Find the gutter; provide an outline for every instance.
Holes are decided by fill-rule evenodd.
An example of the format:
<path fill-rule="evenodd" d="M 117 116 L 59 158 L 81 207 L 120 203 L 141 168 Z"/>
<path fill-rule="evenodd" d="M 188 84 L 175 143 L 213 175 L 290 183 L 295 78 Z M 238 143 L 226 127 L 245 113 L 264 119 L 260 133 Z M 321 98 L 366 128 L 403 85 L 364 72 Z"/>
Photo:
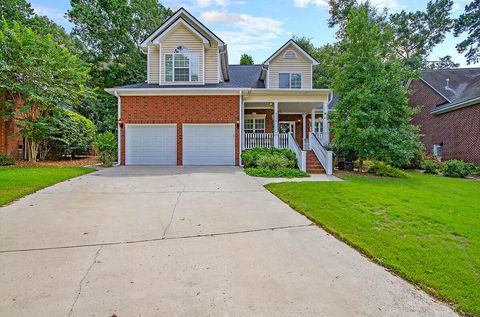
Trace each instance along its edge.
<path fill-rule="evenodd" d="M 217 95 L 221 94 L 228 95 L 238 95 L 239 91 L 242 91 L 250 93 L 275 93 L 275 92 L 288 94 L 309 93 L 322 92 L 332 94 L 332 89 L 282 89 L 274 88 L 274 89 L 258 88 L 201 88 L 200 84 L 198 88 L 191 87 L 187 88 L 122 88 L 105 88 L 106 92 L 115 96 L 124 95 L 134 96 L 149 95 L 173 95 L 185 92 L 190 92 L 190 95 L 200 94 L 203 95 Z"/>
<path fill-rule="evenodd" d="M 480 103 L 480 97 L 477 97 L 472 99 L 458 103 L 442 107 L 438 109 L 435 109 L 430 112 L 433 114 L 441 114 L 452 111 L 460 109 L 466 107 L 476 104 Z"/>

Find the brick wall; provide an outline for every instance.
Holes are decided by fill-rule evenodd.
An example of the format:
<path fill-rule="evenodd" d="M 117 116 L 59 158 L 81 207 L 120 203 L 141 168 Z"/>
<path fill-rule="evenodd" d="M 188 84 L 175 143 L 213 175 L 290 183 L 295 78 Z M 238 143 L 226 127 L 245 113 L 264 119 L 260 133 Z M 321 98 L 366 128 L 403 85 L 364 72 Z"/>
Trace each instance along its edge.
<path fill-rule="evenodd" d="M 125 161 L 125 124 L 148 124 L 177 123 L 177 165 L 182 165 L 182 123 L 236 123 L 239 119 L 239 96 L 123 96 L 121 99 L 121 115 L 124 125 L 121 131 L 121 160 L 123 165 Z M 239 143 L 239 128 L 236 124 L 235 137 L 235 164 L 239 165 L 239 155 L 238 151 Z"/>
<path fill-rule="evenodd" d="M 474 105 L 445 113 L 436 115 L 430 113 L 437 105 L 445 103 L 447 101 L 422 81 L 414 81 L 411 86 L 412 92 L 409 102 L 411 106 L 421 106 L 421 111 L 413 118 L 413 123 L 420 126 L 422 137 L 422 141 L 425 146 L 427 153 L 432 154 L 434 144 L 439 144 L 443 142 L 442 151 L 442 156 L 443 160 L 458 159 L 480 165 L 480 104 Z"/>
<path fill-rule="evenodd" d="M 0 116 L 0 153 L 6 153 L 20 159 L 18 149 L 19 144 L 23 147 L 23 138 L 19 137 L 11 137 L 12 133 L 13 134 L 19 131 L 15 124 L 14 120 L 5 121 Z M 0 107 L 3 103 L 4 95 L 0 95 Z"/>

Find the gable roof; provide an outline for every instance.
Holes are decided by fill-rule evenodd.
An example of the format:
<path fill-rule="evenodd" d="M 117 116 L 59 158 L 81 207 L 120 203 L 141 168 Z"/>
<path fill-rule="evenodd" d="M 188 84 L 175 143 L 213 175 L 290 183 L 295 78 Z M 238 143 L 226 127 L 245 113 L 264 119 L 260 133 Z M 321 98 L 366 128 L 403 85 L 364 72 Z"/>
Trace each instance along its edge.
<path fill-rule="evenodd" d="M 210 47 L 210 41 L 203 35 L 194 28 L 186 21 L 181 17 L 180 17 L 173 23 L 167 28 L 165 29 L 152 40 L 153 43 L 158 43 L 162 37 L 166 36 L 169 33 L 173 30 L 180 24 L 184 26 L 200 39 L 205 46 Z"/>
<path fill-rule="evenodd" d="M 165 30 L 168 28 L 180 18 L 183 16 L 185 16 L 195 24 L 199 28 L 217 42 L 221 46 L 226 45 L 223 41 L 204 25 L 186 10 L 182 7 L 179 9 L 161 25 L 146 38 L 140 45 L 142 48 L 146 48 L 149 42 L 153 40 L 158 36 Z"/>
<path fill-rule="evenodd" d="M 457 68 L 455 69 L 437 69 L 424 71 L 421 79 L 441 96 L 446 99 L 448 103 L 436 106 L 438 107 L 445 107 L 466 102 L 472 99 L 480 98 L 480 68 Z M 448 81 L 448 87 L 447 84 L 447 79 Z"/>
<path fill-rule="evenodd" d="M 318 65 L 318 61 L 302 48 L 292 39 L 290 39 L 281 47 L 266 60 L 263 64 L 268 65 L 270 62 L 272 60 L 280 54 L 287 46 L 291 44 L 292 45 L 302 53 L 303 53 L 306 58 L 310 60 L 313 64 L 314 65 Z"/>

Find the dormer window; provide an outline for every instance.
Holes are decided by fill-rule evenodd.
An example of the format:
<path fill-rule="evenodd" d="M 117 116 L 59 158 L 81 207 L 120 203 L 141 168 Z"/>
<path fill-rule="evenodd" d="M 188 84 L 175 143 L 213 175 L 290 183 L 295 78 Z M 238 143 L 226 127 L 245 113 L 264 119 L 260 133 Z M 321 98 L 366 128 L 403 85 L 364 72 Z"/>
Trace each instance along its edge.
<path fill-rule="evenodd" d="M 302 83 L 302 74 L 300 73 L 279 73 L 279 88 L 296 89 L 301 89 Z"/>
<path fill-rule="evenodd" d="M 289 50 L 285 52 L 284 57 L 286 59 L 293 59 L 297 58 L 297 54 L 292 50 Z"/>
<path fill-rule="evenodd" d="M 170 54 L 165 54 L 165 82 L 195 82 L 199 81 L 199 53 L 191 53 L 186 46 L 179 46 Z"/>

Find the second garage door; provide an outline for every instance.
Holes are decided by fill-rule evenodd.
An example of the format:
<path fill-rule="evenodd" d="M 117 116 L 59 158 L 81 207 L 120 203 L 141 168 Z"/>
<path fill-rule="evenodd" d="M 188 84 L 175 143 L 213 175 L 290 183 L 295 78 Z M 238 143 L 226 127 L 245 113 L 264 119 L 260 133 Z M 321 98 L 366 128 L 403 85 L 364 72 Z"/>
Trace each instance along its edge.
<path fill-rule="evenodd" d="M 183 165 L 235 165 L 235 124 L 183 124 Z"/>

